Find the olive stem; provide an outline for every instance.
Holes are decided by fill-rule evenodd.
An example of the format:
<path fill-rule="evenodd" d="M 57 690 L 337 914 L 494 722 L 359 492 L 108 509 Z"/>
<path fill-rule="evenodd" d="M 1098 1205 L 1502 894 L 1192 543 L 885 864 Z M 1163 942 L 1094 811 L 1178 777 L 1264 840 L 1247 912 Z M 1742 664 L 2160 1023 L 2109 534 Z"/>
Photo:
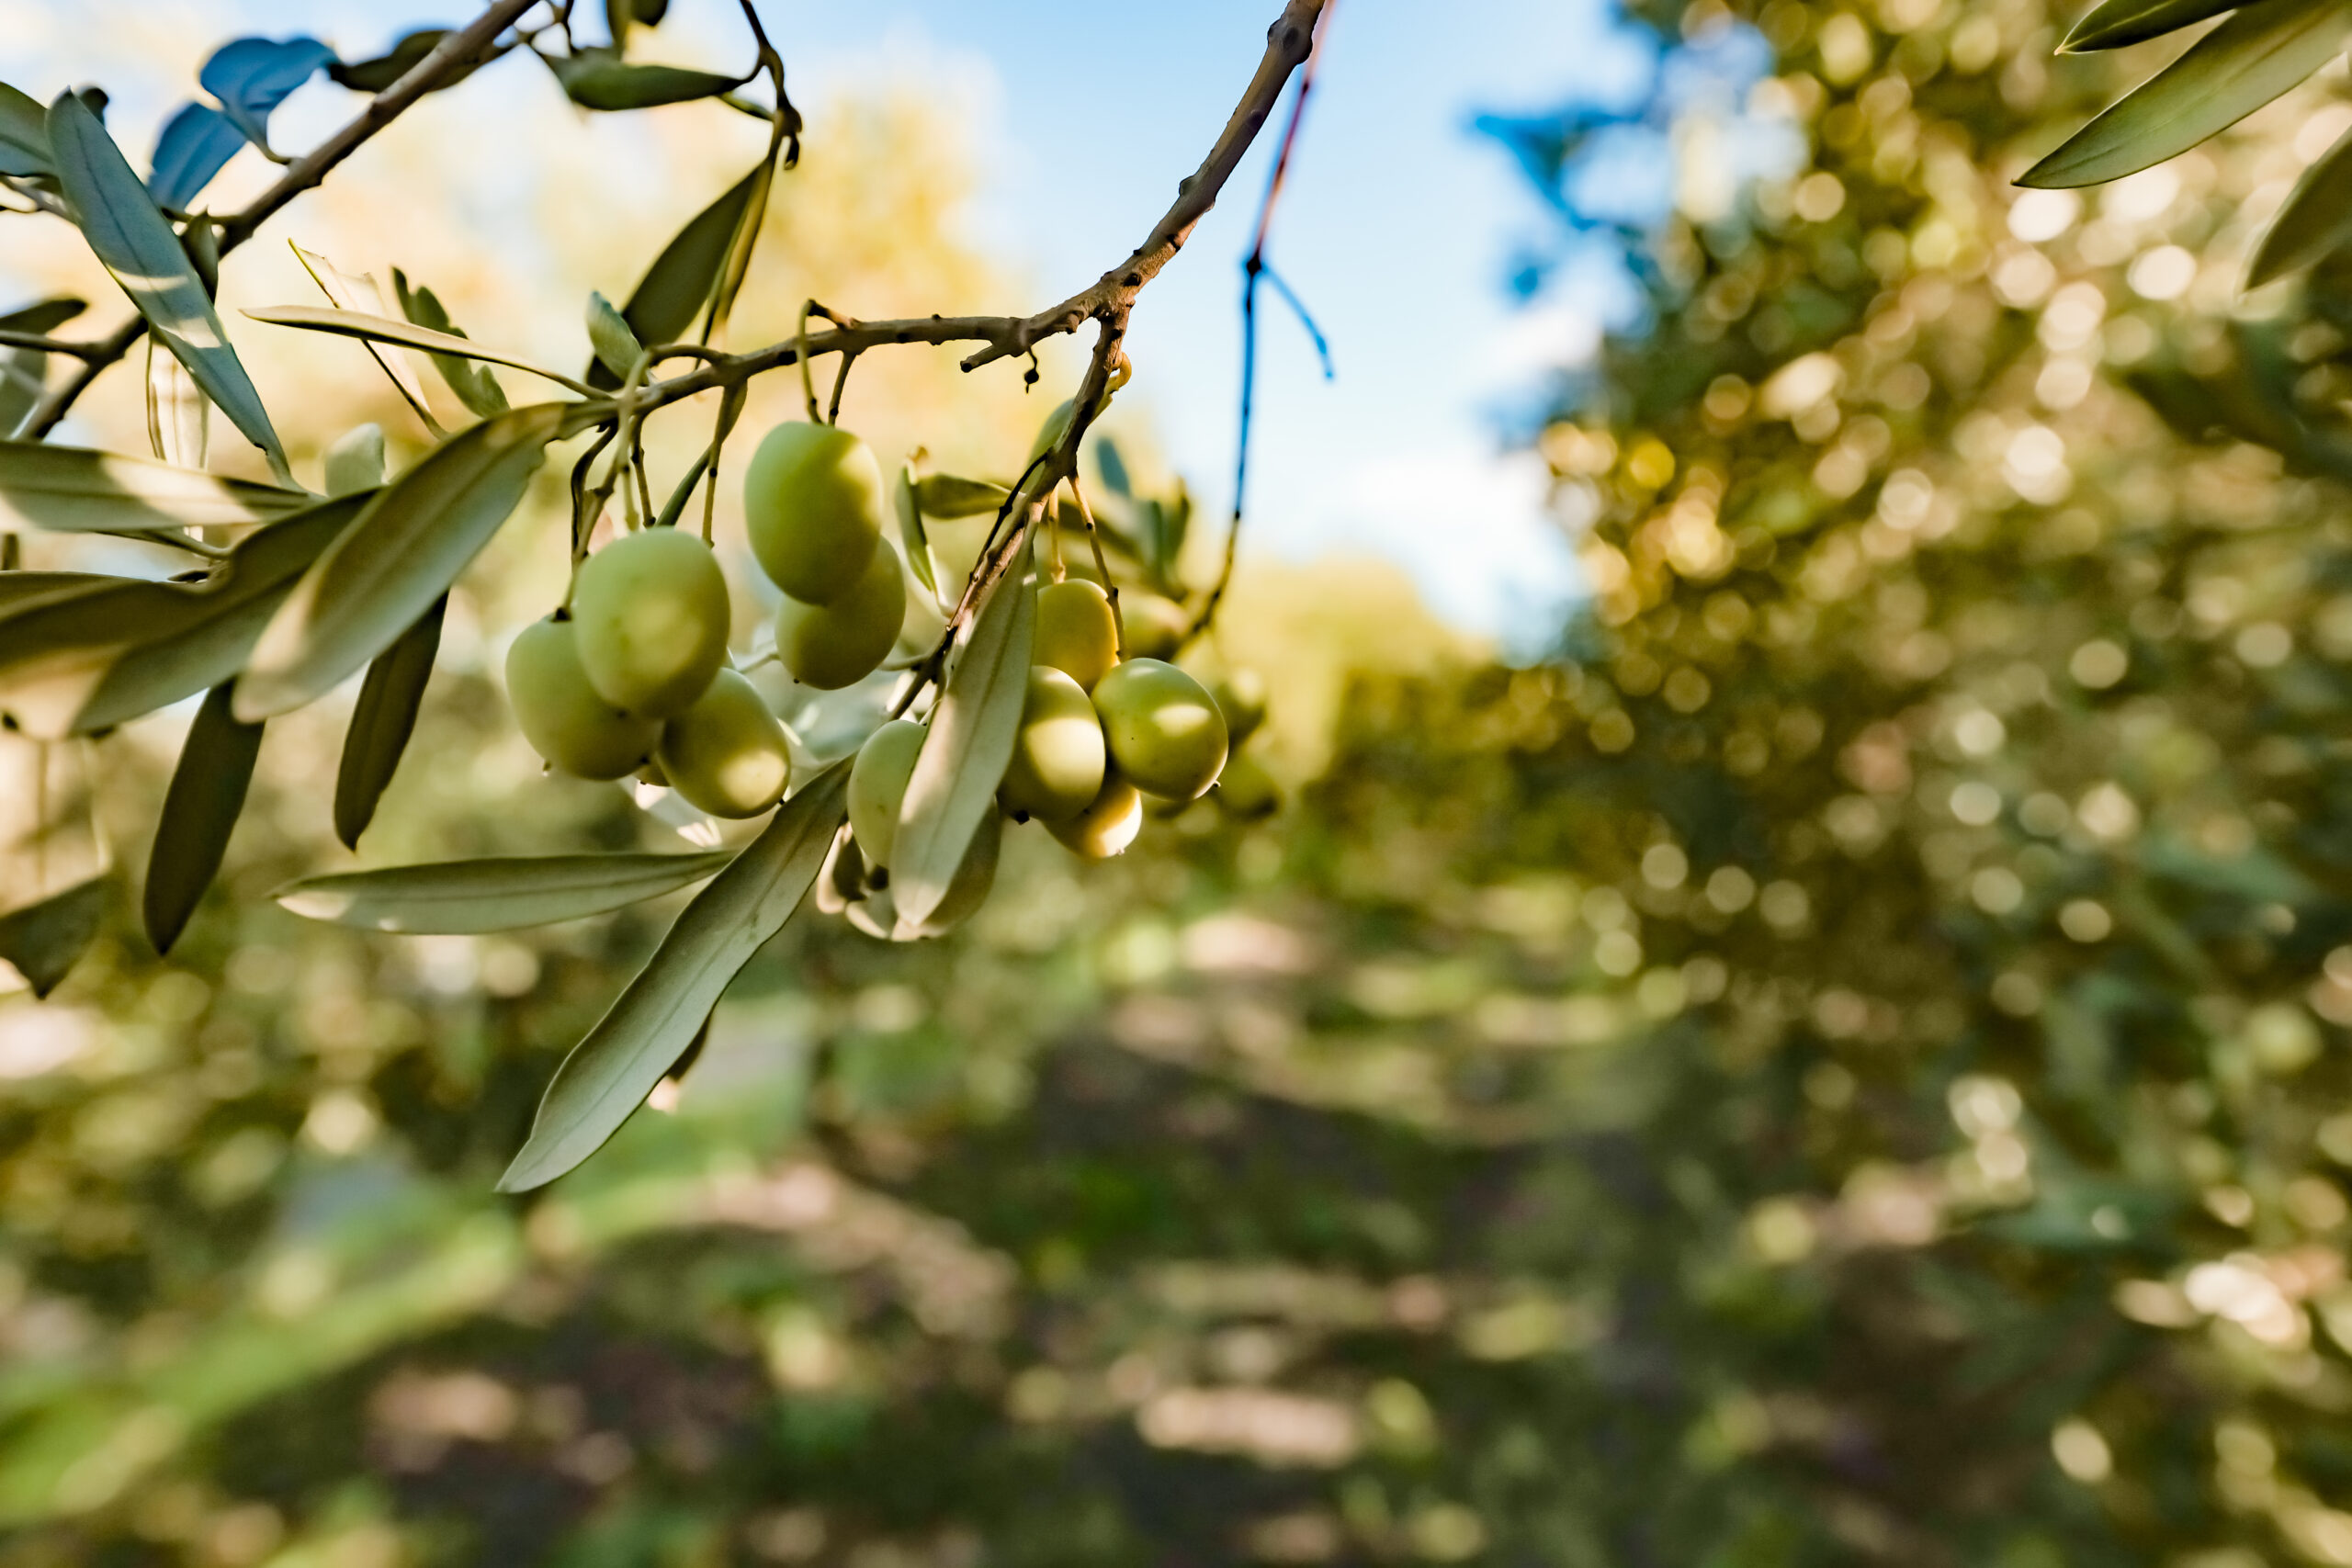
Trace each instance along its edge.
<path fill-rule="evenodd" d="M 797 359 L 803 389 L 808 419 L 810 423 L 821 424 L 825 423 L 820 414 L 811 370 L 808 348 L 808 319 L 818 303 L 810 298 L 804 304 L 799 314 L 797 335 Z"/>
<path fill-rule="evenodd" d="M 1100 534 L 1084 494 L 1081 479 L 1073 472 L 1069 482 L 1088 536 L 1114 618 L 1114 650 L 1120 660 L 1126 658 L 1126 645 L 1118 588 L 1111 573 L 1101 542 Z"/>

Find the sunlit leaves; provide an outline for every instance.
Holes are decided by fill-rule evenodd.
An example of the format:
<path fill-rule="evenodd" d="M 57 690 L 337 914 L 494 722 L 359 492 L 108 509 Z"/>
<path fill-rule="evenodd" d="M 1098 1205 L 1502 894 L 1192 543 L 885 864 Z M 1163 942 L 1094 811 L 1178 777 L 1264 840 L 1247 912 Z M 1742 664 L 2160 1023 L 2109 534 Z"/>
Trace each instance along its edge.
<path fill-rule="evenodd" d="M 529 928 L 606 913 L 710 878 L 733 858 L 732 851 L 687 855 L 620 853 L 492 858 L 319 876 L 288 886 L 272 896 L 289 911 L 306 918 L 361 929 L 415 934 L 471 934 Z"/>
<path fill-rule="evenodd" d="M 144 458 L 42 443 L 0 441 L 0 525 L 72 532 L 164 530 L 194 526 L 236 526 L 270 521 L 315 503 L 317 498 L 277 487 L 228 479 Z"/>
<path fill-rule="evenodd" d="M 2234 8 L 2240 0 L 2104 0 L 2080 19 L 2060 45 L 2061 52 L 2077 52 L 2120 48 L 2156 38 Z"/>
<path fill-rule="evenodd" d="M 996 810 L 995 795 L 1013 750 L 1026 692 L 1035 617 L 1035 593 L 1017 561 L 990 589 L 979 607 L 967 644 L 954 668 L 904 795 L 892 853 L 892 892 L 901 924 L 919 928 L 930 920 L 946 897 L 984 817 Z"/>
<path fill-rule="evenodd" d="M 2352 243 L 2352 132 L 2347 132 L 2321 160 L 2307 169 L 2262 239 L 2248 267 L 2245 287 L 2252 289 L 2315 263 Z"/>
<path fill-rule="evenodd" d="M 230 344 L 210 299 L 173 231 L 95 115 L 75 96 L 66 93 L 51 106 L 47 122 L 60 182 L 88 243 L 147 321 L 149 328 L 186 367 L 199 388 L 269 459 L 273 471 L 290 482 L 283 450 L 253 384 Z"/>
<path fill-rule="evenodd" d="M 244 311 L 255 321 L 420 350 L 435 356 L 436 365 L 445 359 L 459 361 L 479 360 L 517 368 L 566 386 L 578 387 L 570 377 L 537 367 L 517 355 L 477 343 L 454 332 L 397 321 L 360 311 L 314 307 L 285 306 Z M 490 400 L 482 395 L 483 379 L 470 379 L 473 395 L 459 391 L 470 406 Z M 504 412 L 503 403 L 489 412 Z"/>
<path fill-rule="evenodd" d="M 225 683 L 209 691 L 190 727 L 160 816 L 141 901 L 146 933 L 158 952 L 170 951 L 218 871 L 238 816 L 242 813 L 262 738 L 263 726 L 240 722 L 231 711 L 231 690 Z"/>
<path fill-rule="evenodd" d="M 272 618 L 237 686 L 236 712 L 248 720 L 275 716 L 316 699 L 384 651 L 435 604 L 513 512 L 565 420 L 565 405 L 540 403 L 485 421 L 444 444 L 374 497 L 354 528 L 319 558 Z"/>
<path fill-rule="evenodd" d="M 682 341 L 711 299 L 762 175 L 757 169 L 725 192 L 682 228 L 657 256 L 622 310 L 623 318 L 640 344 Z M 592 362 L 586 379 L 596 388 L 617 388 L 620 377 L 598 362 Z"/>
<path fill-rule="evenodd" d="M 469 411 L 485 420 L 505 412 L 509 405 L 500 384 L 485 366 L 473 362 L 474 355 L 435 352 L 430 358 L 439 375 Z M 420 286 L 413 288 L 402 269 L 395 267 L 392 273 L 395 294 L 402 315 L 412 323 L 427 331 L 463 339 L 465 334 L 458 329 L 433 289 Z"/>
<path fill-rule="evenodd" d="M 2083 186 L 2120 178 L 2187 151 L 2277 97 L 2335 57 L 2352 30 L 2352 6 L 2342 0 L 2278 0 L 2241 8 L 2202 38 L 2177 61 L 2105 111 L 2019 178 L 2019 185 L 2046 188 Z"/>
<path fill-rule="evenodd" d="M 500 1179 L 501 1191 L 526 1191 L 560 1177 L 599 1148 L 639 1106 L 694 1041 L 733 977 L 800 907 L 816 878 L 843 817 L 848 764 L 842 761 L 821 773 L 779 808 L 764 830 L 690 902 L 645 966 L 560 1068 L 539 1108 L 529 1140 Z"/>

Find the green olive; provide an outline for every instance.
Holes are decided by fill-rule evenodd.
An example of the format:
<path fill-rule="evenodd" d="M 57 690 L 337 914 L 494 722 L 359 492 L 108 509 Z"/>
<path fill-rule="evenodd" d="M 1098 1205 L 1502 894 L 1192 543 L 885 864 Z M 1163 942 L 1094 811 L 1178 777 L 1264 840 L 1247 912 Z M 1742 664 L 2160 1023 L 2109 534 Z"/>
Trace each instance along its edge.
<path fill-rule="evenodd" d="M 1233 670 L 1210 688 L 1227 721 L 1230 748 L 1238 750 L 1266 719 L 1267 695 L 1264 679 L 1255 670 L 1244 667 Z"/>
<path fill-rule="evenodd" d="M 1215 783 L 1229 750 L 1227 724 L 1215 698 L 1186 671 L 1155 659 L 1131 659 L 1118 665 L 1097 684 L 1093 696 L 1113 760 L 1120 772 L 1144 792 L 1173 800 L 1193 799 Z"/>
<path fill-rule="evenodd" d="M 1101 790 L 1107 753 L 1102 724 L 1084 690 L 1062 670 L 1035 664 L 1030 669 L 1023 713 L 1012 756 L 998 793 L 1003 810 L 1051 822 L 1069 818 L 1086 808 Z"/>
<path fill-rule="evenodd" d="M 671 784 L 687 802 L 714 817 L 738 818 L 754 816 L 775 805 L 789 784 L 790 760 L 785 729 L 749 681 L 733 669 L 721 669 L 695 704 L 664 724 L 658 757 Z"/>
<path fill-rule="evenodd" d="M 1253 820 L 1272 815 L 1282 805 L 1279 786 L 1260 762 L 1252 756 L 1231 757 L 1222 773 L 1213 795 L 1219 807 L 1238 820 Z"/>
<path fill-rule="evenodd" d="M 828 604 L 854 591 L 876 554 L 885 512 L 885 491 L 879 465 L 864 441 L 836 427 L 792 421 L 777 426 L 763 440 L 748 465 L 745 480 L 745 521 L 750 546 L 763 570 L 784 592 L 808 605 Z"/>
<path fill-rule="evenodd" d="M 379 424 L 369 423 L 355 426 L 329 446 L 322 456 L 324 492 L 331 496 L 342 496 L 381 486 L 385 480 L 386 456 L 384 434 Z"/>
<path fill-rule="evenodd" d="M 1145 593 L 1123 594 L 1121 602 L 1122 623 L 1125 633 L 1126 654 L 1130 659 L 1171 660 L 1181 649 L 1191 622 L 1182 607 L 1159 595 Z"/>
<path fill-rule="evenodd" d="M 1135 785 L 1114 770 L 1107 772 L 1103 784 L 1093 802 L 1073 818 L 1045 824 L 1054 839 L 1086 859 L 1106 859 L 1118 855 L 1132 844 L 1143 826 L 1143 801 Z"/>
<path fill-rule="evenodd" d="M 868 863 L 888 868 L 905 791 L 928 731 L 923 725 L 902 717 L 884 724 L 868 738 L 856 755 L 847 787 L 849 818 L 855 840 Z"/>
<path fill-rule="evenodd" d="M 819 690 L 834 690 L 852 685 L 872 672 L 888 656 L 905 619 L 907 600 L 901 569 L 897 553 L 886 546 L 875 549 L 868 565 L 851 590 L 830 604 L 815 605 L 786 596 L 777 612 L 775 639 L 778 658 L 797 682 Z"/>
<path fill-rule="evenodd" d="M 524 629 L 508 649 L 505 671 L 509 697 L 518 725 L 529 745 L 553 767 L 580 777 L 602 780 L 621 779 L 643 763 L 660 740 L 660 726 L 654 721 L 631 717 L 606 702 L 589 683 L 578 655 L 576 625 L 570 621 L 544 620 Z"/>
<path fill-rule="evenodd" d="M 724 575 L 709 547 L 693 535 L 670 527 L 628 534 L 582 562 L 572 588 L 571 615 L 579 632 L 579 657 L 591 684 L 611 704 L 637 716 L 659 719 L 682 712 L 701 695 L 725 660 L 730 617 L 729 595 Z"/>
<path fill-rule="evenodd" d="M 1037 592 L 1033 658 L 1035 663 L 1059 669 L 1089 693 L 1117 660 L 1117 628 L 1109 599 L 1102 589 L 1092 582 L 1073 579 L 1041 588 Z"/>

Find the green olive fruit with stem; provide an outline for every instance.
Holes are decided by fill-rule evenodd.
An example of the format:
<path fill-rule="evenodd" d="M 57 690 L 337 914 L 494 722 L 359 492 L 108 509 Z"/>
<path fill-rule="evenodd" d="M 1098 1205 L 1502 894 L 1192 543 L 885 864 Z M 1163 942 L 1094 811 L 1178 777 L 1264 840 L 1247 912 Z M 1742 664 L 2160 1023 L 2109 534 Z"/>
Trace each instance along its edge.
<path fill-rule="evenodd" d="M 754 452 L 745 475 L 745 521 L 750 546 L 763 572 L 786 594 L 808 605 L 829 604 L 853 592 L 862 581 L 879 546 L 886 512 L 886 492 L 879 465 L 865 442 L 838 427 L 791 421 L 773 428 Z"/>
<path fill-rule="evenodd" d="M 1092 694 L 1112 758 L 1119 771 L 1145 793 L 1173 800 L 1194 799 L 1215 783 L 1228 753 L 1227 722 L 1214 697 L 1191 675 L 1172 665 L 1152 659 L 1129 659 L 1104 676 Z"/>
<path fill-rule="evenodd" d="M 1056 822 L 1076 816 L 1092 802 L 1102 788 L 1107 755 L 1102 725 L 1085 691 L 1066 671 L 1043 665 L 1032 665 L 1012 755 L 999 790 L 999 803 L 1006 812 Z"/>
<path fill-rule="evenodd" d="M 655 721 L 629 716 L 606 701 L 590 685 L 578 653 L 578 632 L 574 622 L 548 619 L 525 628 L 510 647 L 504 666 L 509 697 L 520 730 L 533 749 L 554 768 L 582 778 L 606 780 L 621 779 L 644 763 L 660 740 L 661 726 Z"/>
<path fill-rule="evenodd" d="M 1264 679 L 1254 668 L 1235 668 L 1210 687 L 1227 722 L 1230 747 L 1237 751 L 1263 723 L 1267 709 L 1267 694 Z"/>
<path fill-rule="evenodd" d="M 730 599 L 723 572 L 710 547 L 692 534 L 666 527 L 626 535 L 582 562 L 573 586 L 571 613 L 579 631 L 579 658 L 592 685 L 611 704 L 639 717 L 662 719 L 681 712 L 701 696 L 725 660 L 730 621 Z"/>
<path fill-rule="evenodd" d="M 1143 798 L 1134 784 L 1113 769 L 1107 772 L 1102 790 L 1085 809 L 1068 820 L 1045 824 L 1053 837 L 1069 850 L 1086 859 L 1109 859 L 1125 852 L 1138 836 L 1144 821 Z"/>
<path fill-rule="evenodd" d="M 711 816 L 727 818 L 751 818 L 773 807 L 788 787 L 791 763 L 785 729 L 751 682 L 736 670 L 721 669 L 697 701 L 664 724 L 657 757 L 673 788 L 690 804 Z"/>
<path fill-rule="evenodd" d="M 928 732 L 924 726 L 909 718 L 891 719 L 875 730 L 861 747 L 854 762 L 847 788 L 848 814 L 854 836 L 867 863 L 888 868 L 893 850 L 896 828 L 909 781 Z"/>
<path fill-rule="evenodd" d="M 1073 579 L 1042 587 L 1036 594 L 1034 662 L 1059 669 L 1089 693 L 1118 660 L 1118 628 L 1106 592 L 1092 582 Z"/>
<path fill-rule="evenodd" d="M 876 548 L 854 586 L 830 604 L 815 605 L 787 595 L 778 609 L 775 626 L 775 652 L 786 670 L 802 684 L 821 690 L 835 690 L 854 684 L 876 670 L 890 653 L 906 616 L 907 597 L 901 566 L 896 552 L 886 545 Z"/>
<path fill-rule="evenodd" d="M 1126 639 L 1126 654 L 1129 659 L 1170 660 L 1180 651 L 1191 621 L 1182 607 L 1159 594 L 1134 593 L 1122 595 L 1121 611 Z"/>

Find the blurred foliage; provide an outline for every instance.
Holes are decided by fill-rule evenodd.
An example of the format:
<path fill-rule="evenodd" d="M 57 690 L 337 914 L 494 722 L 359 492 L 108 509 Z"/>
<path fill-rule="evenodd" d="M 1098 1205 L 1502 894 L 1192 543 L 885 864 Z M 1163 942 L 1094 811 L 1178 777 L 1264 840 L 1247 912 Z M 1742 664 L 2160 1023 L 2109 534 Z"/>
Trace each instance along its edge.
<path fill-rule="evenodd" d="M 658 911 L 518 939 L 361 939 L 216 894 L 166 966 L 119 922 L 52 1006 L 0 1009 L 0 1564 L 1353 1562 L 2056 1564 L 2352 1562 L 2347 1167 L 2352 1167 L 2352 853 L 2341 727 L 2352 700 L 2352 532 L 2342 520 L 2345 276 L 2237 297 L 2255 229 L 2352 117 L 2333 73 L 2199 151 L 2098 192 L 2019 192 L 2008 185 L 2147 63 L 2052 57 L 2064 17 L 2030 0 L 1885 0 L 1855 11 L 1776 1 L 1747 15 L 1776 60 L 1743 109 L 1801 133 L 1803 166 L 1733 195 L 1692 168 L 1644 256 L 1651 329 L 1611 346 L 1540 436 L 1595 592 L 1553 662 L 1504 671 L 1447 646 L 1384 580 L 1245 570 L 1221 650 L 1274 680 L 1268 764 L 1296 788 L 1278 817 L 1242 824 L 1202 806 L 1085 875 L 1035 829 L 1014 832 L 992 906 L 950 942 L 892 950 L 831 924 L 788 931 L 722 1005 L 702 1054 L 597 1162 L 527 1202 L 489 1193 L 541 1082 L 653 938 Z M 481 644 L 514 619 L 493 563 L 452 607 L 452 662 L 370 851 L 391 860 L 656 839 L 617 791 L 541 781 L 508 736 Z M 333 716 L 275 728 L 230 874 L 246 892 L 322 863 Z M 169 747 L 136 730 L 110 745 L 100 823 L 150 817 Z M 1716 6 L 1645 9 L 1669 49 L 1732 23 Z M 1722 141 L 1702 98 L 1672 128 L 1686 162 Z"/>

